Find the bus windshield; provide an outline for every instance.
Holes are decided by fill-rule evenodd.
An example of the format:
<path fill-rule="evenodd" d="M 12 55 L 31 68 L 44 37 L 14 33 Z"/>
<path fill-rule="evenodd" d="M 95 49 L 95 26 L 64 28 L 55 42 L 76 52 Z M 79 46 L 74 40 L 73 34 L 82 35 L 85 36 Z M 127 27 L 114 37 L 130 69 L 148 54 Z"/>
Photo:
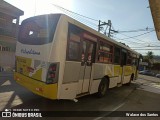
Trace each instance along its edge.
<path fill-rule="evenodd" d="M 38 16 L 27 19 L 23 21 L 20 28 L 19 37 L 18 41 L 24 44 L 33 45 L 39 45 L 46 44 L 52 42 L 55 30 L 59 19 L 60 15 L 44 15 L 42 16 Z"/>

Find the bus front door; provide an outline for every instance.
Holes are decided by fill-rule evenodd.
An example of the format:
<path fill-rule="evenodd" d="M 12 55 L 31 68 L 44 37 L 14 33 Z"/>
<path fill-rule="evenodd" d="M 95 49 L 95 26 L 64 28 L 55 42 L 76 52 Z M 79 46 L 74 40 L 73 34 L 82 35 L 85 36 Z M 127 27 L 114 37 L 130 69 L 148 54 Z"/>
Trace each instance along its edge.
<path fill-rule="evenodd" d="M 85 93 L 89 92 L 90 81 L 91 77 L 92 63 L 95 62 L 95 55 L 96 47 L 96 43 L 89 40 L 83 40 L 82 43 L 82 53 L 81 64 L 81 68 L 79 77 L 78 94 Z"/>

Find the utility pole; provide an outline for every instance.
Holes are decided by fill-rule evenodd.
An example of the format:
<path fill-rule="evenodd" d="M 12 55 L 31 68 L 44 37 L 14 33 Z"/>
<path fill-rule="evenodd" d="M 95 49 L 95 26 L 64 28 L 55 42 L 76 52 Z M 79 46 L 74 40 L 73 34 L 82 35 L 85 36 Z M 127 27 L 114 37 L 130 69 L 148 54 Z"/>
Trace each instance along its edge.
<path fill-rule="evenodd" d="M 100 23 L 102 22 L 99 20 L 98 29 L 98 31 L 99 33 L 101 28 L 99 27 L 101 27 Z"/>
<path fill-rule="evenodd" d="M 111 28 L 112 25 L 111 20 L 108 20 L 108 23 L 104 22 L 102 22 L 99 20 L 98 28 L 98 32 L 100 32 L 103 27 L 101 26 L 106 26 L 106 28 L 104 32 L 105 36 L 106 35 L 106 31 L 109 25 L 109 27 L 108 37 L 112 36 L 111 35 L 111 31 L 113 31 Z"/>
<path fill-rule="evenodd" d="M 100 23 L 102 22 L 99 20 L 98 31 L 99 33 L 103 27 L 101 26 L 108 25 L 108 23 L 104 22 Z"/>
<path fill-rule="evenodd" d="M 108 36 L 109 37 L 110 37 L 111 31 L 111 27 L 112 25 L 111 20 L 108 20 L 109 31 Z"/>

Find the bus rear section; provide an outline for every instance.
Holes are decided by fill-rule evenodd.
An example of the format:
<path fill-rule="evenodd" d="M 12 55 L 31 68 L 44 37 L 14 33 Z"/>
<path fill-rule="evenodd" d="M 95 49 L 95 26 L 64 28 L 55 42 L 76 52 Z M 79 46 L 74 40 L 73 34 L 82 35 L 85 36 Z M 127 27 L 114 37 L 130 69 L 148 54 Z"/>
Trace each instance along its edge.
<path fill-rule="evenodd" d="M 54 33 L 56 32 L 56 28 L 60 15 L 58 14 L 54 14 L 56 15 L 45 15 L 29 18 L 23 21 L 19 32 L 19 37 L 17 42 L 16 51 L 16 61 L 15 63 L 16 67 L 15 71 L 14 78 L 16 82 L 30 90 L 34 93 L 47 98 L 53 99 L 57 99 L 57 92 L 58 87 L 57 83 L 58 79 L 59 65 L 60 64 L 58 61 L 54 61 L 50 62 L 49 57 L 50 59 L 51 50 L 53 49 L 54 39 Z"/>

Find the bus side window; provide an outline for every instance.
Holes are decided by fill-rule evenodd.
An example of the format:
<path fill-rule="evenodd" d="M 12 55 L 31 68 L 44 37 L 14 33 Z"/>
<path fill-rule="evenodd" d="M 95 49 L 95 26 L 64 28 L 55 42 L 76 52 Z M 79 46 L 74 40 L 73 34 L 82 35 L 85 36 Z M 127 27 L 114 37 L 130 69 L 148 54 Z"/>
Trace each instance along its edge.
<path fill-rule="evenodd" d="M 132 65 L 136 65 L 136 59 L 134 57 L 132 60 Z"/>
<path fill-rule="evenodd" d="M 127 64 L 130 65 L 132 64 L 132 53 L 128 52 L 127 57 Z"/>
<path fill-rule="evenodd" d="M 70 33 L 69 37 L 68 52 L 68 59 L 70 60 L 79 61 L 80 59 L 80 37 L 77 35 L 73 33 Z"/>
<path fill-rule="evenodd" d="M 70 60 L 77 60 L 79 57 L 79 44 L 75 42 L 70 41 L 69 46 L 69 54 L 68 55 Z"/>
<path fill-rule="evenodd" d="M 122 66 L 127 64 L 127 51 L 124 49 L 122 49 L 121 54 L 121 64 Z"/>
<path fill-rule="evenodd" d="M 108 63 L 112 63 L 112 58 L 113 50 L 113 46 L 110 45 L 106 43 L 103 43 L 101 40 L 100 42 L 99 51 L 98 56 L 98 60 L 99 62 Z"/>
<path fill-rule="evenodd" d="M 120 50 L 121 52 L 120 48 L 115 47 L 114 52 L 114 63 L 116 64 L 120 64 Z"/>
<path fill-rule="evenodd" d="M 99 63 L 100 62 L 103 62 L 104 60 L 103 45 L 103 41 L 102 43 L 100 40 L 99 45 L 98 58 Z"/>

